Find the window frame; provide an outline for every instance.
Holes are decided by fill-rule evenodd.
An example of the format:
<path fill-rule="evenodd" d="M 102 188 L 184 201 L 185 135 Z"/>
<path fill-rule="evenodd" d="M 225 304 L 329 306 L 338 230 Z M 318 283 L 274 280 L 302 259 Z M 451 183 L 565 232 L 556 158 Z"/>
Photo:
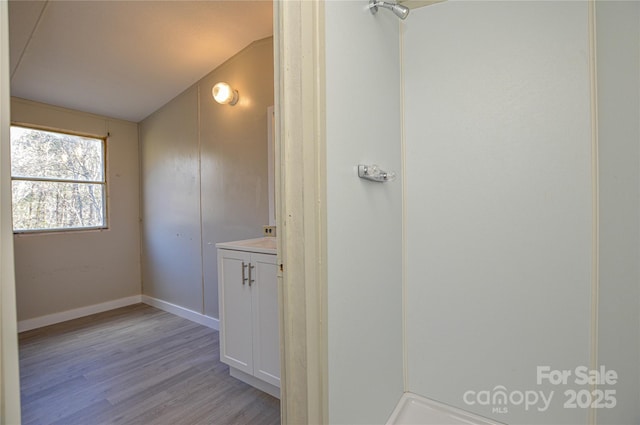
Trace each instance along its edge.
<path fill-rule="evenodd" d="M 12 188 L 13 186 L 13 181 L 23 181 L 63 183 L 94 184 L 102 185 L 103 221 L 103 225 L 99 226 L 73 227 L 53 228 L 31 229 L 21 229 L 15 230 L 13 222 L 13 195 L 11 199 L 12 215 L 12 231 L 14 235 L 47 234 L 72 233 L 110 230 L 109 209 L 109 191 L 108 154 L 107 143 L 110 136 L 109 133 L 105 136 L 62 129 L 19 122 L 11 121 L 9 128 L 18 127 L 30 130 L 42 131 L 66 135 L 101 140 L 102 152 L 103 181 L 80 180 L 53 178 L 44 178 L 14 177 L 12 169 L 10 171 Z"/>

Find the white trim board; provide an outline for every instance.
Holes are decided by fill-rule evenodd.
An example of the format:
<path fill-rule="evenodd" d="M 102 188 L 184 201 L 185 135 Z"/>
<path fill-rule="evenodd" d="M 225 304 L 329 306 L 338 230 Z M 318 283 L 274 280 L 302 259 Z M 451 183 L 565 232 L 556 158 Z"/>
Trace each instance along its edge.
<path fill-rule="evenodd" d="M 142 299 L 141 294 L 132 296 L 106 302 L 78 308 L 61 312 L 24 320 L 18 322 L 17 332 L 22 332 L 62 322 L 122 307 L 134 304 L 141 303 Z"/>
<path fill-rule="evenodd" d="M 141 302 L 194 322 L 219 331 L 219 319 L 208 316 L 202 314 L 168 302 L 166 301 L 151 297 L 143 294 L 141 297 L 142 298 Z"/>
<path fill-rule="evenodd" d="M 61 312 L 24 320 L 18 322 L 17 331 L 22 332 L 39 328 L 107 311 L 134 304 L 143 303 L 213 329 L 219 331 L 219 320 L 159 299 L 144 295 L 136 295 L 93 305 L 78 308 Z"/>

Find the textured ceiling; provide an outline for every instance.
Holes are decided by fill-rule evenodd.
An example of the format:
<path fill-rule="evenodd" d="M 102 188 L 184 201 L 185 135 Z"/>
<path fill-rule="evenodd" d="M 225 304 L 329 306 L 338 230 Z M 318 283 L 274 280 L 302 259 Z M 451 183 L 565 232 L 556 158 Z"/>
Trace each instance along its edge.
<path fill-rule="evenodd" d="M 156 110 L 253 41 L 272 35 L 272 1 L 219 0 L 199 1 L 69 1 L 51 0 L 47 1 L 17 0 L 9 2 L 11 90 L 13 96 L 112 117 L 138 122 Z"/>

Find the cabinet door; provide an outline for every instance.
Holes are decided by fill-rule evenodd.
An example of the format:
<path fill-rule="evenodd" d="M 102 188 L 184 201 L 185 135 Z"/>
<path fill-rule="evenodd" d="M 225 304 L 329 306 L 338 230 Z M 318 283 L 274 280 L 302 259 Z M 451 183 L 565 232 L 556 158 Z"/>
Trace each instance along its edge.
<path fill-rule="evenodd" d="M 249 374 L 253 374 L 252 349 L 253 342 L 252 337 L 252 302 L 251 289 L 248 283 L 248 270 L 251 257 L 249 253 L 244 252 L 220 249 L 218 253 L 220 330 L 220 361 Z M 243 262 L 244 264 L 244 275 L 247 279 L 243 282 Z"/>
<path fill-rule="evenodd" d="M 253 346 L 254 376 L 276 386 L 280 387 L 280 351 L 278 305 L 277 270 L 277 261 L 275 255 L 261 254 L 253 254 L 252 255 L 252 265 L 256 268 L 252 269 L 252 276 L 255 280 L 252 286 L 254 325 Z"/>

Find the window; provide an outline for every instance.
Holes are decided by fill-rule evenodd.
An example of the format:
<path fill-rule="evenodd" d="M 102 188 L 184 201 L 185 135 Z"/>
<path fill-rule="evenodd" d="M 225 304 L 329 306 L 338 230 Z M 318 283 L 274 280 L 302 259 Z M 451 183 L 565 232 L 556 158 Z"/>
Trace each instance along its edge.
<path fill-rule="evenodd" d="M 105 228 L 106 222 L 105 139 L 100 139 L 40 130 L 16 126 L 11 126 L 12 211 L 14 232 L 86 229 Z"/>

